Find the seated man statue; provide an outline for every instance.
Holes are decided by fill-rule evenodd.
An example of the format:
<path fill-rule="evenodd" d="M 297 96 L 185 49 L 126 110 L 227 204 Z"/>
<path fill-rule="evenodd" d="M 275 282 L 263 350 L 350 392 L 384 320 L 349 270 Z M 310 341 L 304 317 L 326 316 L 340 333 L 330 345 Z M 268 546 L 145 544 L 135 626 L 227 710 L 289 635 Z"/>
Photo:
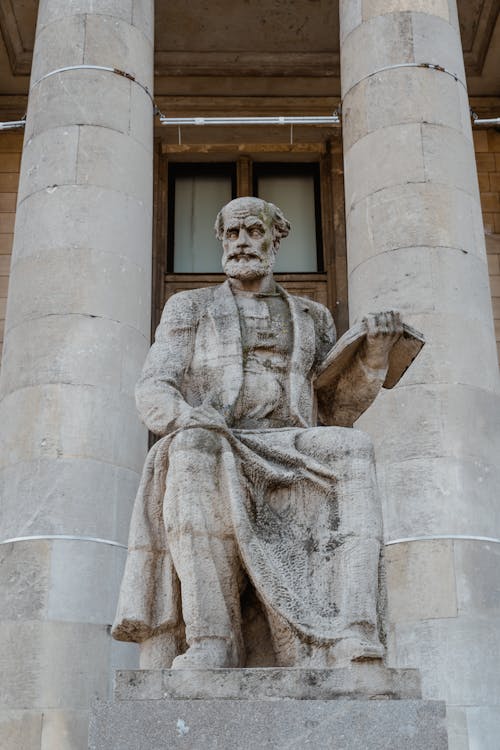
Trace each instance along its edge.
<path fill-rule="evenodd" d="M 216 236 L 223 241 L 222 265 L 228 280 L 218 286 L 180 292 L 168 300 L 136 390 L 139 413 L 150 431 L 161 437 L 148 454 L 131 521 L 129 549 L 113 633 L 116 639 L 142 643 L 142 667 L 207 668 L 246 666 L 240 597 L 244 583 L 253 587 L 268 621 L 277 666 L 328 666 L 384 656 L 378 632 L 379 565 L 381 538 L 381 513 L 377 493 L 372 445 L 368 436 L 351 425 L 374 400 L 387 374 L 389 352 L 403 328 L 396 312 L 368 316 L 368 336 L 346 370 L 325 388 L 314 389 L 315 374 L 336 340 L 330 311 L 314 301 L 289 294 L 273 280 L 273 267 L 281 240 L 289 234 L 290 225 L 277 206 L 256 198 L 238 198 L 223 207 L 216 219 Z"/>

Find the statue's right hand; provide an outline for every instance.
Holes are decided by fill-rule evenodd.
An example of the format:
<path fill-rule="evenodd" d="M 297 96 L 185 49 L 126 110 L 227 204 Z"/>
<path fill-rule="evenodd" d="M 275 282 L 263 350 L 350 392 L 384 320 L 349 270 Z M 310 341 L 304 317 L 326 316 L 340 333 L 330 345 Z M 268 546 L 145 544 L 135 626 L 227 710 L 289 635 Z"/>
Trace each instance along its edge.
<path fill-rule="evenodd" d="M 204 403 L 197 407 L 192 407 L 189 412 L 187 412 L 177 419 L 177 424 L 178 428 L 194 426 L 215 426 L 228 427 L 222 415 L 211 405 Z"/>

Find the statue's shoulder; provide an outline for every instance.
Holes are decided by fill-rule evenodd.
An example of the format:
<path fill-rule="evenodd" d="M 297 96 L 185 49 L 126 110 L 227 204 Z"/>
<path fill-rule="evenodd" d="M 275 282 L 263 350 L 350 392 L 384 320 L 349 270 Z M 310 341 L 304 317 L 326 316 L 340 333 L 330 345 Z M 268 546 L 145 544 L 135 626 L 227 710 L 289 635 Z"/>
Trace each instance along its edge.
<path fill-rule="evenodd" d="M 199 308 L 203 308 L 213 300 L 215 291 L 218 287 L 204 287 L 200 288 L 180 291 L 174 294 L 168 299 L 164 309 L 168 312 L 169 311 L 195 310 Z"/>

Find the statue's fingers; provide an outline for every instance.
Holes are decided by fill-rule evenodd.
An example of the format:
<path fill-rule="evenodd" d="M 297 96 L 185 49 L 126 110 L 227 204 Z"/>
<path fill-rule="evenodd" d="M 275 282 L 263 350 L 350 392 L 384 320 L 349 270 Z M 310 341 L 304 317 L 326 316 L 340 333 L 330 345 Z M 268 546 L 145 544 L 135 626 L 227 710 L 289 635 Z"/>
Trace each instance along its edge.
<path fill-rule="evenodd" d="M 386 313 L 382 312 L 377 314 L 377 334 L 379 335 L 383 335 L 386 331 L 386 323 L 385 314 Z"/>
<path fill-rule="evenodd" d="M 392 334 L 399 335 L 402 333 L 403 329 L 402 321 L 399 312 L 393 311 L 392 310 L 390 318 L 390 330 Z"/>
<path fill-rule="evenodd" d="M 377 332 L 376 327 L 376 315 L 372 314 L 369 314 L 366 318 L 367 330 L 368 336 L 373 337 L 376 333 Z"/>

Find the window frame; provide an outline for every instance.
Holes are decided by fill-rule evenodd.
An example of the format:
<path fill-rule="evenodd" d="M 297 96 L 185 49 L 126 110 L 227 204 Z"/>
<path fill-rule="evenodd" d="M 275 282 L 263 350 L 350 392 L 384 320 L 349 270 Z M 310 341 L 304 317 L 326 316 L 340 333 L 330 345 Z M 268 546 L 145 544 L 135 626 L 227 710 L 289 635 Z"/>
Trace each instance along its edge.
<path fill-rule="evenodd" d="M 231 181 L 231 191 L 232 199 L 237 198 L 237 163 L 233 161 L 225 162 L 174 162 L 169 164 L 168 175 L 167 204 L 166 268 L 166 272 L 170 274 L 179 273 L 197 276 L 200 272 L 174 272 L 175 254 L 175 182 L 178 176 L 184 177 L 208 175 L 221 175 L 228 176 Z M 207 272 L 203 275 L 210 275 L 211 272 Z"/>
<path fill-rule="evenodd" d="M 275 162 L 262 161 L 253 163 L 252 178 L 252 189 L 254 197 L 258 197 L 258 181 L 261 176 L 308 176 L 313 178 L 315 223 L 316 257 L 316 271 L 302 272 L 298 271 L 294 272 L 282 271 L 288 275 L 310 273 L 316 273 L 321 274 L 325 272 L 324 248 L 322 224 L 321 197 L 320 166 L 318 162 Z"/>

